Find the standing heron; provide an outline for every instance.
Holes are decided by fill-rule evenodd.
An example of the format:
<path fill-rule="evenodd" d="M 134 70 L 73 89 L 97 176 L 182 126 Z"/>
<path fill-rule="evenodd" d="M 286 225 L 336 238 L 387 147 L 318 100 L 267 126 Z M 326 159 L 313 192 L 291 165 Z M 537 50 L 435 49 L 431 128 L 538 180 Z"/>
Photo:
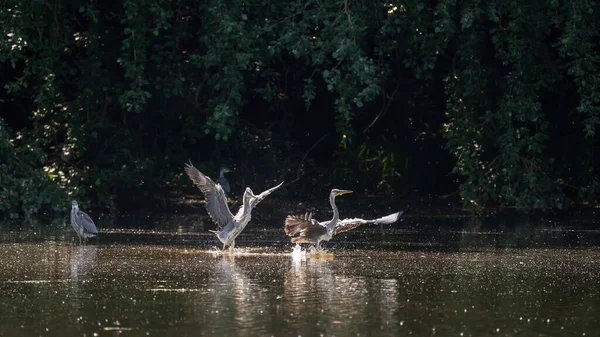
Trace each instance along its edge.
<path fill-rule="evenodd" d="M 321 251 L 320 241 L 329 241 L 334 235 L 354 229 L 364 224 L 390 224 L 397 221 L 403 211 L 395 213 L 373 220 L 368 220 L 357 218 L 352 218 L 339 220 L 339 214 L 338 209 L 335 203 L 335 197 L 343 194 L 352 193 L 352 191 L 335 189 L 332 189 L 329 196 L 330 203 L 333 209 L 333 218 L 329 221 L 320 222 L 312 218 L 312 213 L 308 213 L 304 215 L 289 215 L 286 217 L 284 230 L 286 235 L 292 237 L 291 241 L 294 243 L 310 243 L 314 245 L 317 251 Z"/>
<path fill-rule="evenodd" d="M 230 250 L 234 249 L 236 237 L 240 234 L 251 219 L 251 211 L 263 200 L 270 194 L 277 189 L 282 186 L 283 182 L 276 186 L 265 191 L 256 196 L 251 189 L 247 187 L 243 195 L 242 201 L 242 205 L 235 216 L 231 212 L 227 204 L 227 200 L 223 189 L 219 184 L 215 184 L 211 178 L 205 175 L 198 170 L 191 164 L 186 164 L 185 171 L 188 176 L 202 192 L 206 199 L 206 208 L 211 218 L 218 226 L 218 231 L 210 231 L 216 234 L 221 243 L 223 243 L 223 251 L 228 245 Z"/>
<path fill-rule="evenodd" d="M 224 173 L 232 172 L 231 171 L 231 170 L 227 168 L 221 168 L 220 171 L 219 176 L 217 180 L 217 183 L 221 186 L 223 190 L 226 195 L 230 194 L 230 185 L 227 179 L 225 178 Z"/>
<path fill-rule="evenodd" d="M 98 235 L 96 226 L 94 222 L 89 215 L 79 209 L 78 204 L 74 199 L 72 202 L 72 208 L 70 216 L 71 225 L 77 234 L 79 238 L 79 242 L 81 245 L 82 239 L 84 244 L 88 238 L 96 237 Z"/>

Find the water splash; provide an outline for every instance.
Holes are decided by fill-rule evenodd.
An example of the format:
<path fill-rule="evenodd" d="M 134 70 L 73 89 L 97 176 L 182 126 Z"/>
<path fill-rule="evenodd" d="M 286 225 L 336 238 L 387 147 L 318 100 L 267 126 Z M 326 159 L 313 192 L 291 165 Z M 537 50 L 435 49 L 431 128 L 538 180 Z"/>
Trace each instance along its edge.
<path fill-rule="evenodd" d="M 292 249 L 292 253 L 291 253 L 293 261 L 302 261 L 306 259 L 306 251 L 303 251 L 300 245 L 298 244 L 296 244 Z"/>

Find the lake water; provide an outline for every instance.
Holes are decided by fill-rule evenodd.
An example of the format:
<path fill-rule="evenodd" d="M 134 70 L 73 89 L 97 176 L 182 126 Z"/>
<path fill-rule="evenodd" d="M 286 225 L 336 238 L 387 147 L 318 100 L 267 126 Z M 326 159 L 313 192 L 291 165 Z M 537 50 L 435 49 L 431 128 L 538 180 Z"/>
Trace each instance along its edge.
<path fill-rule="evenodd" d="M 292 246 L 279 229 L 264 230 L 250 224 L 238 239 L 235 253 L 220 252 L 215 238 L 200 228 L 177 227 L 139 230 L 103 229 L 99 240 L 93 240 L 86 246 L 77 246 L 69 227 L 38 230 L 3 230 L 0 245 L 0 336 L 410 336 L 600 336 L 600 232 L 580 229 L 536 229 L 504 231 L 489 231 L 425 226 L 420 228 L 399 223 L 387 228 L 359 229 L 323 245 L 332 254 L 317 257 L 292 255 Z"/>

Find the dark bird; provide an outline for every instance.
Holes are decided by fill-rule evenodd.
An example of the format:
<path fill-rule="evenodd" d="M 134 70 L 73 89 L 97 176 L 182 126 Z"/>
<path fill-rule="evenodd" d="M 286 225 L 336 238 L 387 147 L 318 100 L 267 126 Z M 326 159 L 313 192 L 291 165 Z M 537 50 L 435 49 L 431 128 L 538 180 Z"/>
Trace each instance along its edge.
<path fill-rule="evenodd" d="M 221 168 L 219 175 L 216 182 L 221 186 L 225 194 L 228 195 L 230 192 L 230 185 L 227 179 L 225 178 L 224 173 L 232 172 L 227 168 Z"/>
<path fill-rule="evenodd" d="M 314 245 L 317 251 L 321 251 L 320 241 L 329 241 L 333 235 L 352 230 L 364 224 L 390 224 L 396 222 L 403 213 L 403 211 L 395 213 L 373 220 L 368 220 L 357 218 L 352 218 L 339 220 L 339 213 L 335 201 L 336 196 L 353 192 L 346 190 L 332 189 L 329 197 L 330 203 L 333 209 L 333 218 L 329 221 L 320 222 L 312 218 L 312 213 L 308 213 L 304 215 L 289 215 L 286 217 L 284 230 L 286 235 L 291 237 L 292 243 L 309 243 Z"/>
<path fill-rule="evenodd" d="M 247 187 L 243 195 L 242 201 L 242 205 L 235 216 L 231 212 L 228 207 L 226 197 L 222 187 L 214 182 L 211 178 L 205 175 L 198 170 L 191 164 L 186 164 L 185 171 L 189 177 L 205 196 L 207 210 L 211 218 L 217 225 L 219 230 L 210 232 L 215 233 L 225 249 L 228 245 L 230 250 L 234 249 L 236 237 L 240 234 L 251 219 L 251 211 L 263 200 L 270 194 L 277 189 L 282 186 L 283 182 L 276 186 L 263 192 L 256 196 L 251 189 Z"/>

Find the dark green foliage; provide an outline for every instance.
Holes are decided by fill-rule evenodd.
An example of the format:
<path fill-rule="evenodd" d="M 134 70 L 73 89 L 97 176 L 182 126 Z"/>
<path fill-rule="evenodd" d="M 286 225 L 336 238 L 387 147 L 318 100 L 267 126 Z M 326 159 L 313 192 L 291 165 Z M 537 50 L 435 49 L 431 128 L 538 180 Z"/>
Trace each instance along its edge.
<path fill-rule="evenodd" d="M 561 119 L 554 118 L 554 122 L 579 124 L 578 133 L 589 139 L 594 137 L 599 93 L 592 94 L 579 89 L 578 96 L 570 99 L 579 100 L 578 112 L 585 114 L 581 117 L 573 116 L 574 111 L 560 111 L 564 106 L 550 106 L 547 102 L 552 95 L 566 95 L 557 89 L 564 88 L 566 81 L 574 80 L 579 87 L 586 76 L 598 77 L 598 15 L 592 16 L 594 4 L 584 1 L 559 3 L 555 1 L 522 3 L 516 2 L 489 3 L 485 9 L 475 4 L 463 9 L 460 21 L 461 36 L 456 38 L 456 52 L 451 70 L 445 80 L 448 97 L 447 113 L 450 121 L 445 127 L 448 147 L 458 158 L 456 170 L 467 177 L 461 187 L 463 200 L 482 206 L 492 201 L 526 210 L 533 209 L 562 208 L 565 204 L 565 179 L 580 186 L 579 191 L 588 193 L 588 198 L 596 194 L 596 178 L 593 159 L 586 162 L 581 176 L 575 178 L 570 171 L 582 163 L 557 160 L 556 155 L 563 151 L 577 151 L 585 158 L 593 157 L 592 139 L 588 146 L 572 141 L 549 149 L 548 142 L 551 137 L 561 138 L 560 133 L 569 131 L 567 126 L 554 126 L 555 133 L 551 135 L 549 116 L 562 113 Z M 572 63 L 584 65 L 589 73 L 576 70 Z M 580 21 L 587 12 L 585 29 Z M 577 46 L 567 43 L 577 39 Z"/>
<path fill-rule="evenodd" d="M 30 222 L 43 217 L 49 219 L 65 211 L 66 207 L 69 203 L 66 194 L 52 182 L 58 178 L 50 172 L 45 172 L 41 169 L 46 162 L 46 157 L 35 142 L 25 140 L 21 134 L 17 133 L 17 139 L 11 139 L 4 123 L 0 119 L 0 156 L 1 160 L 0 165 L 0 214 L 5 219 L 17 219 Z"/>
<path fill-rule="evenodd" d="M 240 184 L 297 175 L 295 171 L 311 173 L 309 166 L 323 169 L 316 186 L 368 189 L 408 196 L 414 193 L 447 194 L 458 187 L 465 205 L 480 207 L 488 205 L 515 206 L 522 210 L 562 208 L 569 202 L 594 202 L 599 188 L 595 152 L 600 110 L 598 4 L 593 1 L 407 1 L 402 3 L 363 1 L 238 1 L 130 0 L 117 2 L 83 1 L 68 2 L 7 0 L 0 7 L 0 65 L 3 69 L 0 116 L 15 132 L 4 131 L 2 140 L 13 182 L 1 182 L 2 191 L 14 191 L 17 161 L 27 167 L 28 176 L 52 177 L 44 188 L 51 195 L 62 191 L 111 209 L 153 199 L 166 190 L 187 183 L 181 179 L 182 163 L 190 159 L 216 174 L 220 164 L 236 164 Z M 31 152 L 48 159 L 31 161 L 24 151 L 30 143 Z M 17 147 L 8 140 L 19 134 L 24 137 Z M 10 204 L 2 212 L 18 212 L 19 204 Z M 42 208 L 50 203 L 41 199 L 28 201 Z M 449 174 L 453 167 L 460 180 Z"/>

